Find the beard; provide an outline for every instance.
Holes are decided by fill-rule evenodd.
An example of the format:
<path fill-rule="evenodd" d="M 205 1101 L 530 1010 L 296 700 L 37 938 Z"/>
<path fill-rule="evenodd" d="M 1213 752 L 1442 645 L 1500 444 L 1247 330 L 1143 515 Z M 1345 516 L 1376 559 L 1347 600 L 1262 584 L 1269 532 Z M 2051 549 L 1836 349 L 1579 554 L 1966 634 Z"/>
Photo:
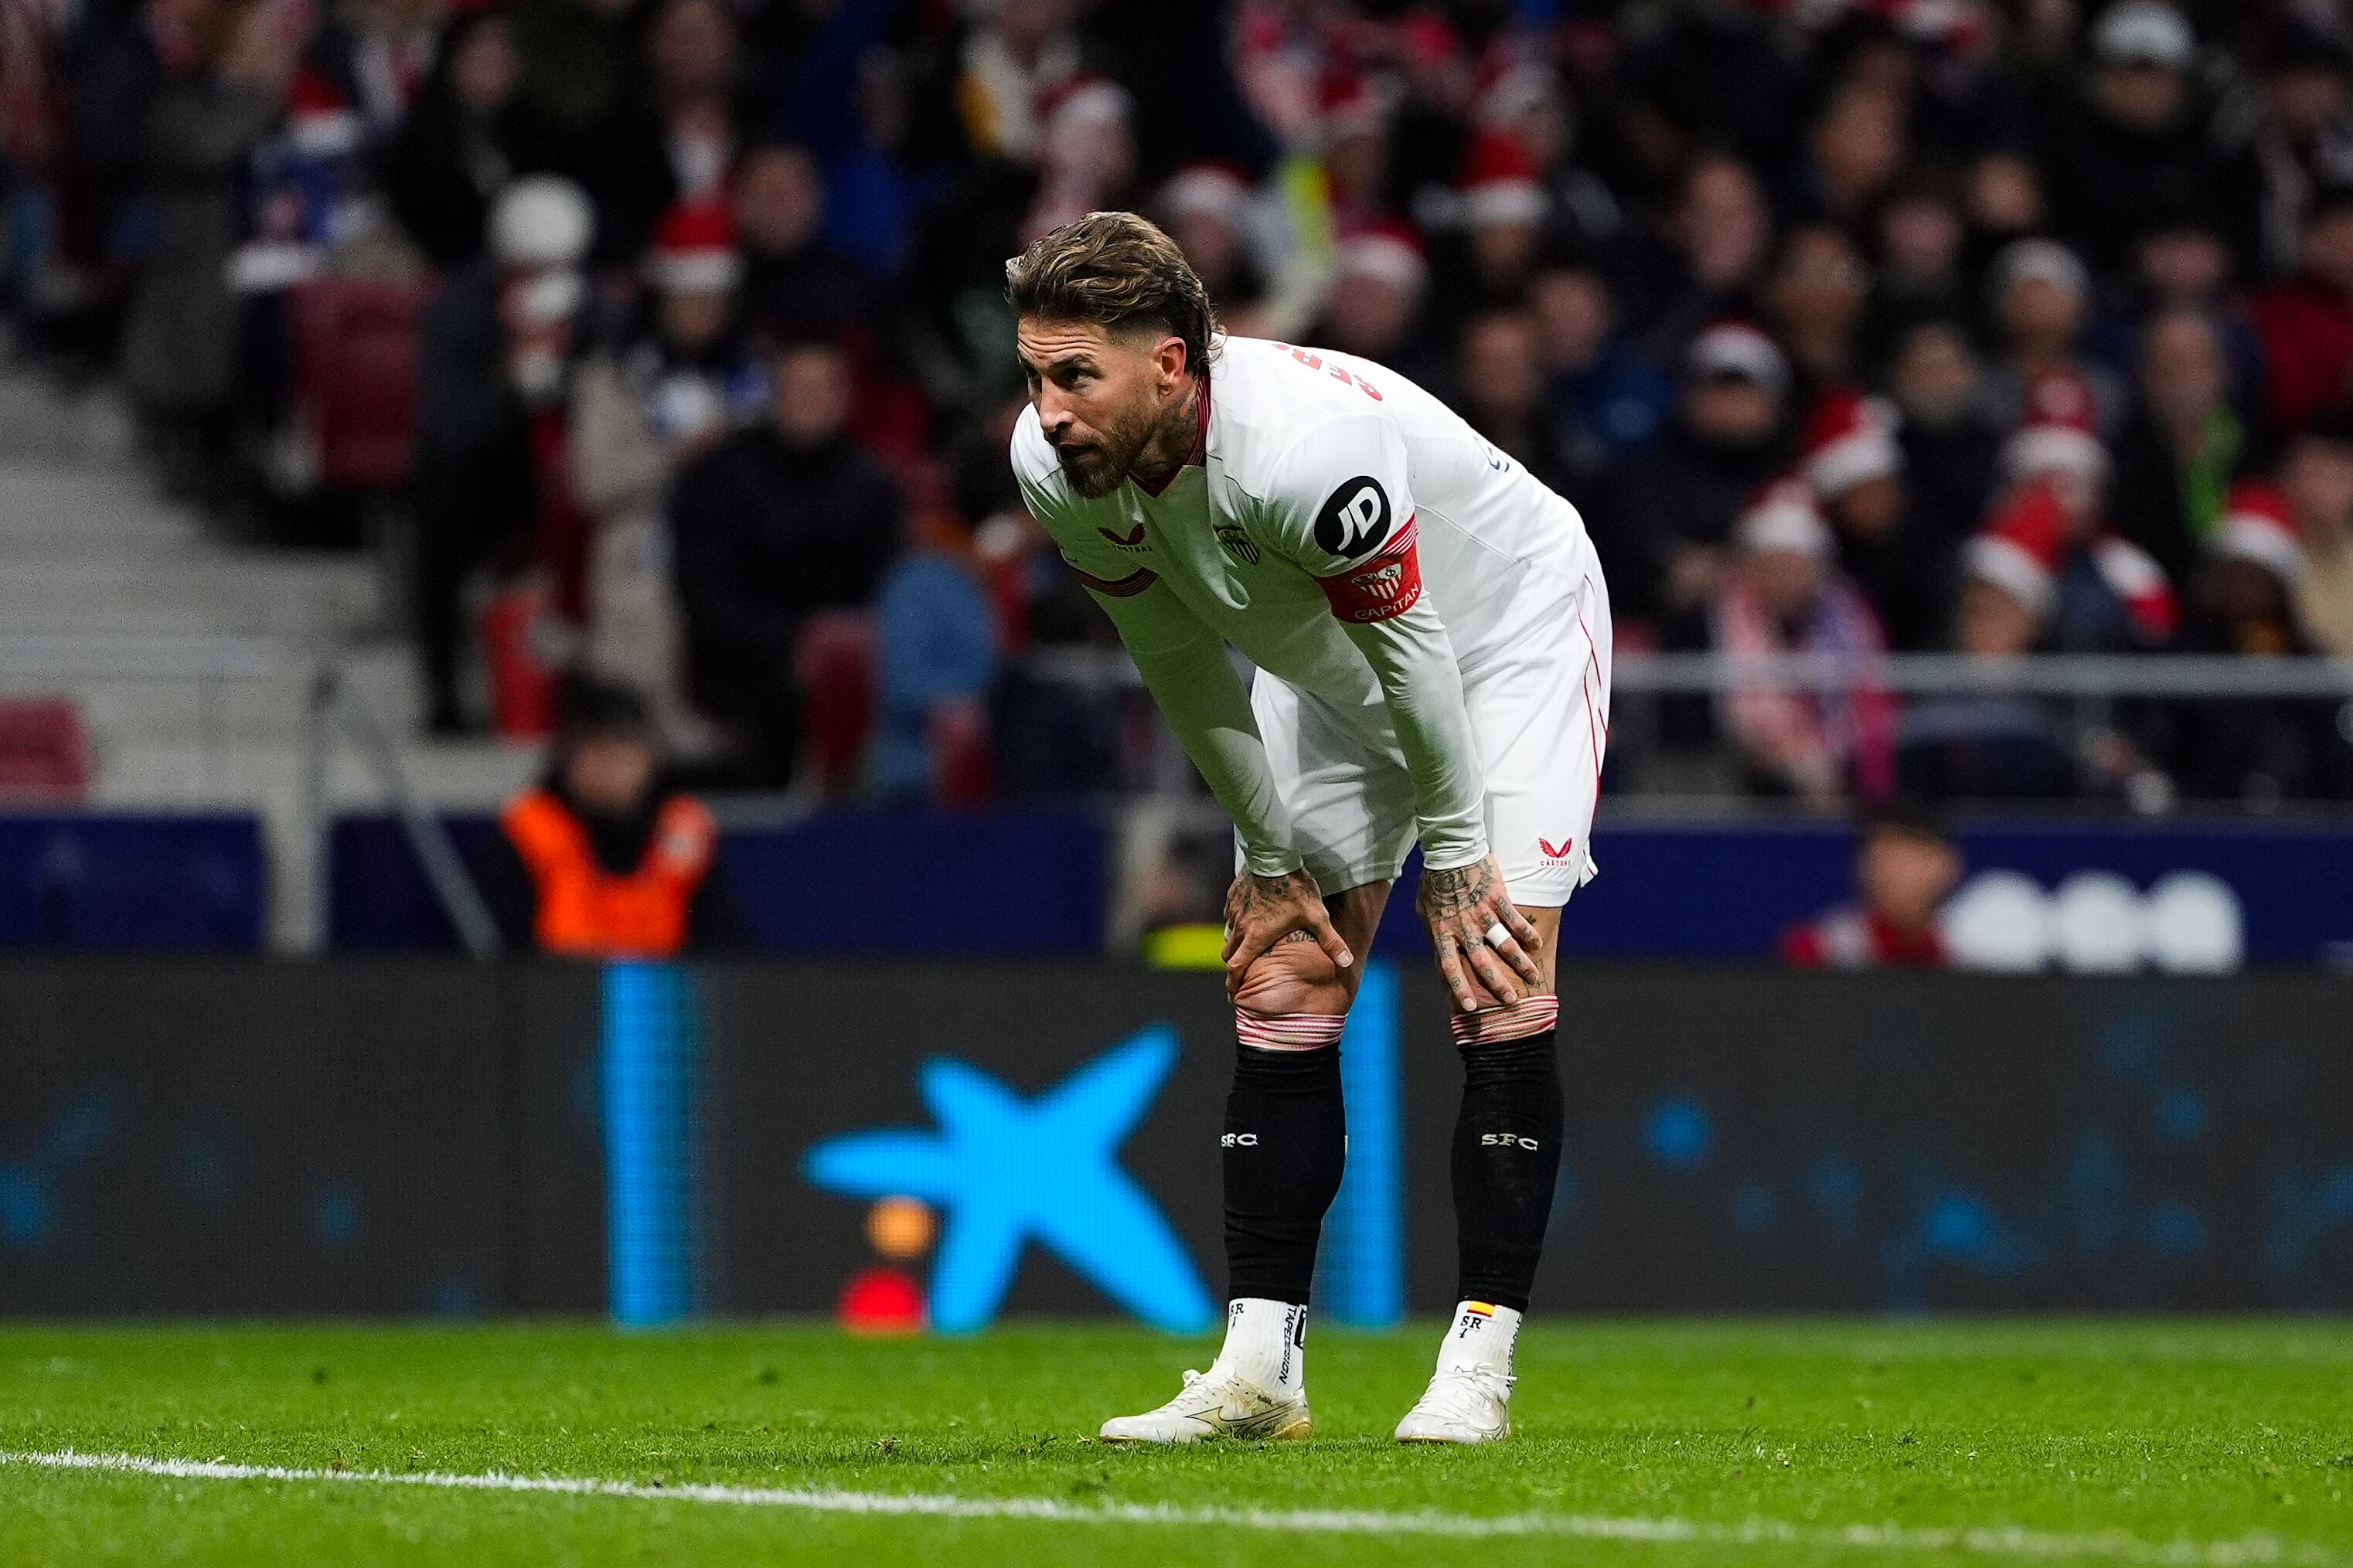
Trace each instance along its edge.
<path fill-rule="evenodd" d="M 1119 489 L 1155 435 L 1161 412 L 1147 403 L 1113 423 L 1103 426 L 1093 441 L 1056 444 L 1053 449 L 1061 472 L 1082 499 L 1100 499 Z"/>

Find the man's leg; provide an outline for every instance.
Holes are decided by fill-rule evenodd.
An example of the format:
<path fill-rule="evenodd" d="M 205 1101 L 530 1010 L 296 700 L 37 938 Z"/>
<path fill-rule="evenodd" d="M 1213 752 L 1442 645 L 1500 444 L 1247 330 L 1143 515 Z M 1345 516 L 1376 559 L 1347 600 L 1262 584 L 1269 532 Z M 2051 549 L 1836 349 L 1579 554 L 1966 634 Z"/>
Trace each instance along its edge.
<path fill-rule="evenodd" d="M 1511 1005 L 1491 1005 L 1453 1017 L 1454 1037 L 1465 1067 L 1465 1087 L 1451 1148 L 1451 1173 L 1459 1247 L 1458 1304 L 1430 1391 L 1397 1430 L 1400 1440 L 1453 1442 L 1493 1440 L 1509 1433 L 1505 1413 L 1518 1327 L 1526 1310 L 1557 1183 L 1564 1112 L 1556 1058 L 1557 998 L 1554 991 L 1560 909 L 1521 907 L 1541 936 L 1544 990 Z"/>
<path fill-rule="evenodd" d="M 1345 1132 L 1338 1058 L 1338 1037 L 1361 979 L 1362 962 L 1343 971 L 1302 931 L 1254 963 L 1236 994 L 1237 1061 L 1221 1144 L 1230 1297 L 1306 1305 L 1323 1217 L 1337 1192 L 1345 1154 Z M 1387 896 L 1387 882 L 1341 891 L 1326 901 L 1335 926 L 1354 954 L 1366 954 Z"/>
<path fill-rule="evenodd" d="M 1454 1037 L 1465 1067 L 1465 1086 L 1451 1154 L 1451 1175 L 1458 1226 L 1460 1300 L 1525 1311 L 1556 1185 L 1564 1111 L 1556 1057 L 1557 999 L 1554 990 L 1560 910 L 1522 907 L 1541 935 L 1544 990 L 1513 1004 L 1453 1016 Z"/>
<path fill-rule="evenodd" d="M 1325 900 L 1334 925 L 1358 962 L 1342 971 L 1312 939 L 1283 941 L 1253 963 L 1236 992 L 1237 1059 L 1221 1142 L 1229 1283 L 1227 1340 L 1206 1379 L 1161 1410 L 1107 1423 L 1102 1435 L 1113 1440 L 1187 1441 L 1208 1436 L 1305 1436 L 1309 1427 L 1303 1392 L 1304 1323 L 1321 1225 L 1340 1184 L 1346 1141 L 1337 1045 L 1389 888 L 1380 881 L 1335 893 Z"/>

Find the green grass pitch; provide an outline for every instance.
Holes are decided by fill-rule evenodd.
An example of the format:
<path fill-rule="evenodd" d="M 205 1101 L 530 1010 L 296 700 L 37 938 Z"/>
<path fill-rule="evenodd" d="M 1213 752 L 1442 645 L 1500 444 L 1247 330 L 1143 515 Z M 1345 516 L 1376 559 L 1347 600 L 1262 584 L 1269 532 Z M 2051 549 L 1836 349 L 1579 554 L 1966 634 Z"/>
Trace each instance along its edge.
<path fill-rule="evenodd" d="M 1308 1443 L 1145 1452 L 1090 1441 L 1103 1416 L 1158 1403 L 1210 1348 L 1112 1326 L 1022 1325 L 965 1340 L 859 1341 L 808 1324 L 755 1324 L 632 1335 L 584 1325 L 0 1327 L 0 1564 L 600 1564 L 1315 1563 L 2274 1563 L 2353 1565 L 2353 1331 L 2334 1321 L 1863 1321 L 1537 1323 L 1523 1340 L 1514 1440 L 1489 1450 L 1399 1450 L 1385 1438 L 1425 1375 L 1436 1329 L 1371 1337 L 1321 1328 L 1308 1344 L 1318 1436 Z M 57 1468 L 63 1451 L 286 1468 L 299 1477 L 209 1477 Z M 417 1484 L 419 1475 L 568 1477 L 623 1485 L 602 1495 Z"/>

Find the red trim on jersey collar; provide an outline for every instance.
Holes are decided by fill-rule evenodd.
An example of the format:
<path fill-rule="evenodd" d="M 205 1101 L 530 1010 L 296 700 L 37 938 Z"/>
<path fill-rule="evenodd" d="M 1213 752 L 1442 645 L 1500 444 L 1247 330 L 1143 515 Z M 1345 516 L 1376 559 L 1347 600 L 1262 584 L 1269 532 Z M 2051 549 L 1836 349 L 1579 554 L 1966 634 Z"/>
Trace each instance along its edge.
<path fill-rule="evenodd" d="M 1210 415 L 1210 386 L 1208 375 L 1205 371 L 1199 378 L 1199 395 L 1197 400 L 1197 428 L 1195 441 L 1186 459 L 1155 485 L 1135 478 L 1134 482 L 1148 495 L 1155 499 L 1161 496 L 1186 467 L 1204 465 L 1206 460 L 1206 444 Z"/>

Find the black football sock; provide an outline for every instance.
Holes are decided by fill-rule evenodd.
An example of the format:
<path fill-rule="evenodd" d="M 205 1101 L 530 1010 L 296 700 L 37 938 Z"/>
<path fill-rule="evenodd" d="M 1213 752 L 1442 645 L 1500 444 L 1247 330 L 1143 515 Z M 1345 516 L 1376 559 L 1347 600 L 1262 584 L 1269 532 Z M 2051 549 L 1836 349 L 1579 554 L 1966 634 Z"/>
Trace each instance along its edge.
<path fill-rule="evenodd" d="M 1556 1047 L 1556 998 L 1546 995 L 1454 1020 L 1467 1078 L 1451 1160 L 1460 1251 L 1459 1298 L 1526 1311 L 1546 1229 L 1558 1173 L 1564 1112 Z"/>
<path fill-rule="evenodd" d="M 1278 1019 L 1241 1014 L 1244 1037 L 1272 1029 L 1326 1042 L 1311 1047 L 1271 1049 L 1240 1043 L 1221 1144 L 1230 1299 L 1262 1299 L 1303 1305 L 1308 1301 L 1322 1221 L 1339 1187 L 1345 1158 L 1345 1127 L 1337 1041 L 1343 1019 L 1295 1015 Z"/>

